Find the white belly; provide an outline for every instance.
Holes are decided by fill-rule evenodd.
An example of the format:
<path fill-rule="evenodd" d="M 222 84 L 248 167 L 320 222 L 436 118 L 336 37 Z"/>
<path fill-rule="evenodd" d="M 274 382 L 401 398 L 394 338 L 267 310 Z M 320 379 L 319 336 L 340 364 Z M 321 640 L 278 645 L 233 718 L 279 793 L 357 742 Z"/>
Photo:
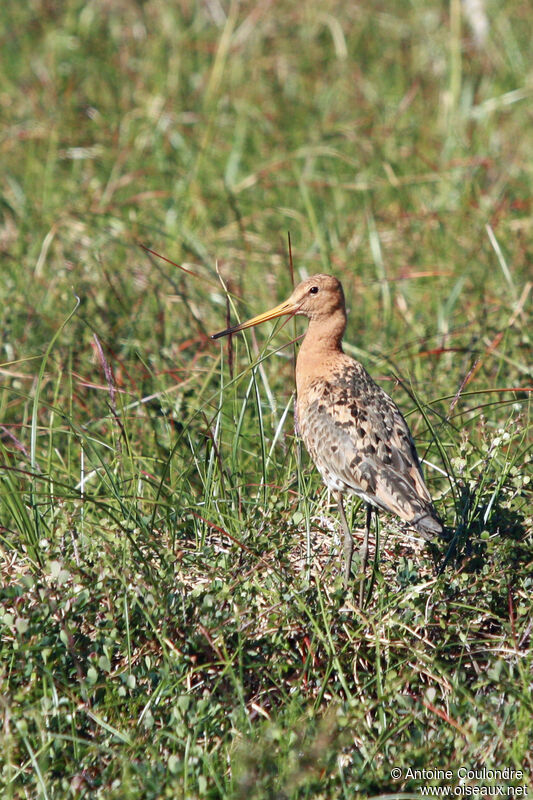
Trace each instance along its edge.
<path fill-rule="evenodd" d="M 326 485 L 331 491 L 345 493 L 354 494 L 363 499 L 367 503 L 379 508 L 380 507 L 375 498 L 371 497 L 362 490 L 356 488 L 348 484 L 336 475 L 323 467 L 317 467 Z"/>

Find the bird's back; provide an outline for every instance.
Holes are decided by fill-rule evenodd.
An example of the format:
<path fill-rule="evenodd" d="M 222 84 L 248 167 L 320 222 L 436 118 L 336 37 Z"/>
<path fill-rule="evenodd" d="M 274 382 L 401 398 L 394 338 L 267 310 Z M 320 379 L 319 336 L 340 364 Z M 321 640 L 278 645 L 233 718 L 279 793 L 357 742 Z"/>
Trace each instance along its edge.
<path fill-rule="evenodd" d="M 343 353 L 339 353 L 322 376 L 317 370 L 311 380 L 306 382 L 302 391 L 298 388 L 298 424 L 300 433 L 309 452 L 326 483 L 333 490 L 356 493 L 372 504 L 394 513 L 417 530 L 427 539 L 442 533 L 442 525 L 438 520 L 422 475 L 419 459 L 408 426 L 393 400 L 377 385 L 361 364 Z"/>

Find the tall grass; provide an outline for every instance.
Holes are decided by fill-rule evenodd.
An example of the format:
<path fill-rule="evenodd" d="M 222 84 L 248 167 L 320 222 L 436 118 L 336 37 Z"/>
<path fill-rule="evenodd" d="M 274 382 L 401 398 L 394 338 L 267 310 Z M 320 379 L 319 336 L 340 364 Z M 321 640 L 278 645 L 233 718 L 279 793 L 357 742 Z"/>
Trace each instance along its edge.
<path fill-rule="evenodd" d="M 418 797 L 423 783 L 408 769 L 452 769 L 455 788 L 460 769 L 507 767 L 515 772 L 505 785 L 531 787 L 531 529 L 530 479 L 531 107 L 529 11 L 520 3 L 497 4 L 183 3 L 7 3 L 0 11 L 3 62 L 0 205 L 2 351 L 0 469 L 2 796 L 8 798 L 289 798 Z M 343 281 L 350 310 L 345 350 L 364 362 L 405 413 L 424 458 L 431 495 L 455 538 L 439 549 L 440 575 L 419 539 L 383 514 L 365 608 L 343 589 L 337 510 L 293 431 L 294 361 L 301 321 L 251 331 L 219 344 L 207 334 L 277 303 L 303 275 L 329 270 Z M 356 537 L 362 536 L 363 514 L 356 499 L 347 511 Z M 473 776 L 470 787 L 491 783 Z"/>

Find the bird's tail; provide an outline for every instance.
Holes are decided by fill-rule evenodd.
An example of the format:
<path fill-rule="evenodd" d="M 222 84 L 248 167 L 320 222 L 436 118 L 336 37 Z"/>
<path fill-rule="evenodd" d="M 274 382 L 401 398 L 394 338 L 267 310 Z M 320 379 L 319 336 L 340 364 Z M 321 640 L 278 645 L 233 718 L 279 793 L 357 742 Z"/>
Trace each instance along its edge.
<path fill-rule="evenodd" d="M 430 510 L 410 520 L 409 524 L 413 527 L 427 540 L 431 540 L 436 536 L 442 536 L 444 532 L 443 526 L 437 517 L 433 509 Z"/>

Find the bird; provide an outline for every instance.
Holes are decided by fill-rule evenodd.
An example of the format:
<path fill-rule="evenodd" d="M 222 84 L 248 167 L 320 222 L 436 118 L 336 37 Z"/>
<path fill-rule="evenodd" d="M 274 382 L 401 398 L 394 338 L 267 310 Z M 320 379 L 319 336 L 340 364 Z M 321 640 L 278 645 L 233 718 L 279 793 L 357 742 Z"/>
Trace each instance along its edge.
<path fill-rule="evenodd" d="M 341 282 L 333 275 L 319 273 L 303 280 L 286 300 L 273 308 L 246 321 L 212 335 L 216 339 L 282 316 L 305 315 L 309 323 L 296 359 L 296 386 L 295 427 L 326 485 L 336 498 L 343 533 L 344 567 L 344 589 L 348 588 L 351 574 L 354 542 L 344 508 L 344 495 L 355 494 L 367 504 L 365 536 L 360 552 L 362 575 L 359 600 L 363 605 L 364 577 L 367 566 L 372 510 L 391 512 L 429 541 L 443 534 L 444 530 L 423 477 L 420 460 L 409 427 L 395 402 L 373 379 L 362 364 L 344 352 L 342 344 L 347 322 L 345 296 Z"/>

